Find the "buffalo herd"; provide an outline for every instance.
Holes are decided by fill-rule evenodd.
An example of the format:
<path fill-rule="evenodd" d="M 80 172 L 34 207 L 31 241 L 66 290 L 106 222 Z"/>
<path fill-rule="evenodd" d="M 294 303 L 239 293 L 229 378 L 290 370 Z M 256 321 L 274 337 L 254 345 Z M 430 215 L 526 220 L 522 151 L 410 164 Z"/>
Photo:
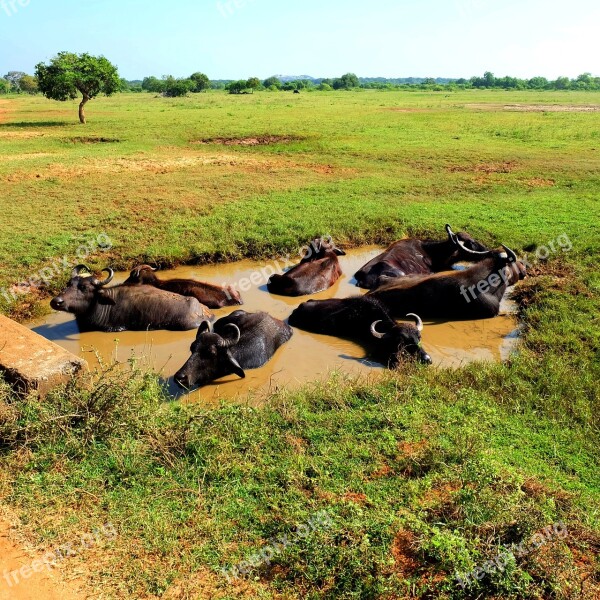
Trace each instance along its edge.
<path fill-rule="evenodd" d="M 464 232 L 455 233 L 446 225 L 447 239 L 436 241 L 411 238 L 397 241 L 354 274 L 357 286 L 370 290 L 365 294 L 342 299 L 308 300 L 294 310 L 286 323 L 264 312 L 250 313 L 240 309 L 212 324 L 214 317 L 210 309 L 244 304 L 234 286 L 222 287 L 189 279 L 160 279 L 150 265 L 137 266 L 123 284 L 109 287 L 114 275 L 112 268 L 104 269 L 108 276 L 100 281 L 83 264 L 76 267 L 65 290 L 50 302 L 53 309 L 74 314 L 80 331 L 169 330 L 198 330 L 189 359 L 175 375 L 175 382 L 182 388 L 200 387 L 229 374 L 245 377 L 245 370 L 259 368 L 271 359 L 279 347 L 291 339 L 294 327 L 311 332 L 353 340 L 363 346 L 369 355 L 390 368 L 397 368 L 406 356 L 429 365 L 432 360 L 421 344 L 422 317 L 438 319 L 479 319 L 497 316 L 505 290 L 525 276 L 525 267 L 510 248 L 489 249 Z M 271 293 L 288 296 L 305 296 L 329 289 L 343 274 L 337 257 L 344 254 L 329 237 L 312 240 L 300 263 L 283 274 L 272 275 L 266 287 Z M 453 268 L 457 263 L 471 263 L 468 267 Z"/>

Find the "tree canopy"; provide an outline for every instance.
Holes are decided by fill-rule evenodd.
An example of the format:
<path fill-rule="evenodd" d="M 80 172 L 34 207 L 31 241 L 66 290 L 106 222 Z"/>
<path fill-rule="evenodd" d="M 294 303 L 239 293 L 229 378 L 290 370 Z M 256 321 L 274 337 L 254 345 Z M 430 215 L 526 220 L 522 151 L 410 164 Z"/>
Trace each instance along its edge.
<path fill-rule="evenodd" d="M 191 75 L 189 79 L 193 82 L 194 86 L 191 91 L 198 93 L 206 90 L 210 88 L 210 80 L 206 74 L 198 72 Z"/>
<path fill-rule="evenodd" d="M 79 55 L 74 53 L 62 52 L 51 60 L 49 64 L 39 63 L 36 67 L 36 76 L 40 90 L 47 98 L 59 101 L 64 101 L 77 98 L 78 94 L 82 94 L 82 99 L 79 109 L 79 116 L 81 123 L 86 123 L 84 107 L 87 102 L 102 93 L 108 96 L 120 90 L 121 83 L 117 69 L 109 60 L 102 56 L 95 57 L 85 53 Z"/>

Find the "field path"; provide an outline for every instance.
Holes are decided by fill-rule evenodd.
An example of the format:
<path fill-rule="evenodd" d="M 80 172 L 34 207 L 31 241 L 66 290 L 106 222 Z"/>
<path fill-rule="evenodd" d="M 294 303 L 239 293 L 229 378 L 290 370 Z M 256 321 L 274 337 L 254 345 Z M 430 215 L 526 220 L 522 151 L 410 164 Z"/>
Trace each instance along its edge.
<path fill-rule="evenodd" d="M 30 577 L 24 578 L 20 575 L 21 569 L 26 569 L 32 565 L 33 561 L 40 558 L 32 552 L 27 551 L 11 538 L 11 524 L 0 518 L 0 600 L 81 600 L 87 596 L 82 593 L 78 593 L 75 585 L 61 581 L 61 571 L 57 568 L 50 571 L 44 568 L 41 572 L 36 573 L 32 571 Z"/>

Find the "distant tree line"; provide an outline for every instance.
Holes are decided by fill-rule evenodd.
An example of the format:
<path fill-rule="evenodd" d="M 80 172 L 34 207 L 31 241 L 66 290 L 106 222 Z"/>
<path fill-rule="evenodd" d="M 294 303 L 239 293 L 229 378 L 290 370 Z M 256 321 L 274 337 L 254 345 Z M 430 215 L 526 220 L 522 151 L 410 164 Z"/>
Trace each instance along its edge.
<path fill-rule="evenodd" d="M 352 73 L 348 73 L 338 78 L 300 78 L 296 79 L 273 76 L 262 81 L 255 76 L 245 80 L 211 80 L 203 73 L 197 72 L 186 78 L 178 78 L 168 75 L 158 78 L 154 76 L 146 77 L 142 80 L 132 80 L 120 79 L 119 92 L 146 92 L 158 94 L 168 97 L 178 97 L 210 90 L 225 90 L 232 94 L 249 94 L 258 91 L 317 91 L 371 89 L 389 90 L 408 89 L 418 89 L 439 91 L 465 89 L 544 90 L 600 90 L 600 77 L 594 77 L 589 73 L 584 73 L 573 79 L 562 77 L 552 80 L 540 76 L 529 79 L 522 79 L 510 76 L 498 77 L 488 71 L 481 77 L 461 78 L 457 79 L 445 78 L 423 78 L 409 77 L 405 78 L 359 77 Z M 0 79 L 0 94 L 15 93 L 37 94 L 39 90 L 37 77 L 18 71 L 11 71 Z"/>

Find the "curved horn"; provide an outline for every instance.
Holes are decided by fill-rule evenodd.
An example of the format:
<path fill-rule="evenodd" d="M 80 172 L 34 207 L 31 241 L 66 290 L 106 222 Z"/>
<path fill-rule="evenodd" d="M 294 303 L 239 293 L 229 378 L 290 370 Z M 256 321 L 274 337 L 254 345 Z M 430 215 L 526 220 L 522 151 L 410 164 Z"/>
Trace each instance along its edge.
<path fill-rule="evenodd" d="M 457 245 L 459 240 L 458 239 L 457 235 L 453 232 L 450 225 L 446 223 L 445 228 L 447 232 L 449 240 L 454 244 Z"/>
<path fill-rule="evenodd" d="M 511 250 L 511 249 L 504 245 L 502 245 L 502 246 L 507 253 L 509 258 L 510 262 L 517 262 L 518 258 L 514 251 Z"/>
<path fill-rule="evenodd" d="M 374 322 L 373 322 L 370 329 L 371 333 L 375 338 L 380 339 L 384 338 L 385 334 L 382 333 L 377 331 L 377 325 L 381 323 L 383 321 L 379 320 Z"/>
<path fill-rule="evenodd" d="M 422 319 L 417 315 L 413 313 L 410 313 L 405 316 L 409 317 L 413 317 L 415 319 L 416 323 L 417 331 L 422 332 L 424 327 Z"/>
<path fill-rule="evenodd" d="M 240 341 L 241 337 L 241 332 L 238 326 L 232 323 L 228 323 L 225 327 L 231 328 L 235 330 L 236 334 L 236 339 L 226 339 L 221 336 L 222 341 L 219 345 L 220 347 L 229 348 L 235 345 Z"/>
<path fill-rule="evenodd" d="M 76 277 L 80 275 L 84 271 L 90 274 L 91 274 L 91 271 L 86 265 L 80 264 L 73 268 L 72 273 L 72 277 Z"/>
<path fill-rule="evenodd" d="M 102 270 L 102 272 L 104 272 L 108 273 L 108 277 L 104 280 L 100 281 L 97 281 L 97 285 L 102 287 L 107 285 L 113 280 L 114 276 L 114 272 L 112 268 L 108 267 Z"/>
<path fill-rule="evenodd" d="M 462 241 L 460 239 L 456 238 L 456 242 L 460 247 L 463 250 L 467 253 L 476 256 L 487 256 L 491 255 L 491 251 L 478 251 L 472 250 L 466 247 Z"/>
<path fill-rule="evenodd" d="M 197 341 L 200 338 L 203 333 L 212 331 L 212 326 L 210 322 L 211 321 L 205 320 L 203 321 L 202 321 L 198 329 L 196 337 Z"/>

